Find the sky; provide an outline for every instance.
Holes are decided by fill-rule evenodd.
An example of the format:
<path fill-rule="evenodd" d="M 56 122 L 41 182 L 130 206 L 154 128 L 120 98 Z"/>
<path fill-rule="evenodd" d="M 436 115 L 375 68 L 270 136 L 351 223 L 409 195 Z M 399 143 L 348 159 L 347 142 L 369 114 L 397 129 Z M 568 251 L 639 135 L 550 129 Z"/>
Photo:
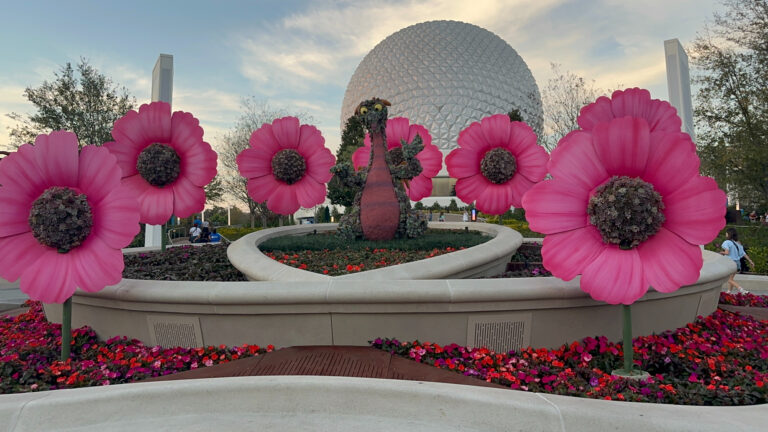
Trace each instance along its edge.
<path fill-rule="evenodd" d="M 6 113 L 33 113 L 35 107 L 23 97 L 24 90 L 54 79 L 54 72 L 67 62 L 77 64 L 81 57 L 135 96 L 139 104 L 150 102 L 152 68 L 161 52 L 174 56 L 173 109 L 191 112 L 200 120 L 206 139 L 215 149 L 223 134 L 236 123 L 242 97 L 253 97 L 275 107 L 310 114 L 334 153 L 340 142 L 340 111 L 346 85 L 363 57 L 386 37 L 407 26 L 431 20 L 454 20 L 472 23 L 493 32 L 510 44 L 527 63 L 541 90 L 551 76 L 550 62 L 593 81 L 599 88 L 647 87 L 655 98 L 668 100 L 663 40 L 677 38 L 687 48 L 720 7 L 718 0 L 392 0 L 382 1 L 364 0 L 162 1 L 0 0 L 3 20 L 0 26 L 0 149 L 9 147 L 8 129 L 15 124 Z"/>

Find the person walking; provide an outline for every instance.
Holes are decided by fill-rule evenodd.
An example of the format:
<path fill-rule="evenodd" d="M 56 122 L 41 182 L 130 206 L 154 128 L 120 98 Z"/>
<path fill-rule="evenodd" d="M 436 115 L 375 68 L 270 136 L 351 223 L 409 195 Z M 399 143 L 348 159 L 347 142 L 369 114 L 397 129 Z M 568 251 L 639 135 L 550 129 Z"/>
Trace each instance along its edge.
<path fill-rule="evenodd" d="M 737 271 L 731 274 L 728 281 L 728 288 L 726 292 L 731 293 L 735 290 L 736 293 L 744 294 L 748 292 L 741 287 L 734 279 L 736 273 L 741 270 L 741 258 L 745 257 L 752 267 L 754 267 L 754 263 L 750 257 L 746 253 L 742 245 L 738 240 L 738 234 L 735 228 L 728 228 L 726 231 L 726 239 L 721 246 L 723 250 L 719 253 L 726 256 L 727 256 L 735 262 Z"/>

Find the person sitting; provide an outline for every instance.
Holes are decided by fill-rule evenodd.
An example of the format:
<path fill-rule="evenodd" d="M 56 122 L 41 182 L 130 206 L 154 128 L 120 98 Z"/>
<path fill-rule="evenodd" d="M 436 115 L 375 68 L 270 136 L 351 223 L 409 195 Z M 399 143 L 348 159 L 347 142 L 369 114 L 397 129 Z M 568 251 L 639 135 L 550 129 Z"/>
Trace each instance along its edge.
<path fill-rule="evenodd" d="M 210 242 L 210 239 L 211 233 L 208 228 L 209 227 L 203 227 L 201 231 L 201 235 L 199 241 L 197 242 L 202 243 L 206 243 Z"/>
<path fill-rule="evenodd" d="M 221 240 L 221 235 L 217 233 L 217 232 L 216 228 L 213 228 L 211 233 L 210 236 L 210 242 L 213 243 L 219 243 Z"/>
<path fill-rule="evenodd" d="M 199 227 L 197 223 L 196 223 L 190 228 L 189 233 L 189 242 L 191 243 L 195 243 L 199 242 L 200 239 L 202 234 L 202 230 Z"/>

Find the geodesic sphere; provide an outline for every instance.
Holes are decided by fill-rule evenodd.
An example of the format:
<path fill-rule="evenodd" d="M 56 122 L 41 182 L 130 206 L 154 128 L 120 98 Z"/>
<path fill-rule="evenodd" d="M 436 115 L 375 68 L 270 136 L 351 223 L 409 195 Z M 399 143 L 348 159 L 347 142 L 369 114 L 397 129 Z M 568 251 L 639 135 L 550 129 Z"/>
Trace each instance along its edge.
<path fill-rule="evenodd" d="M 393 105 L 389 108 L 389 118 L 402 116 L 426 127 L 432 136 L 432 142 L 439 147 L 445 156 L 455 148 L 459 132 L 470 124 L 487 116 L 519 109 L 524 120 L 540 135 L 543 114 L 540 93 L 531 72 L 524 61 L 513 48 L 498 36 L 478 26 L 456 21 L 431 21 L 407 27 L 387 37 L 365 56 L 353 74 L 347 87 L 342 105 L 341 118 L 342 131 L 346 121 L 360 102 L 375 97 L 389 100 Z M 440 175 L 447 175 L 444 165 Z"/>

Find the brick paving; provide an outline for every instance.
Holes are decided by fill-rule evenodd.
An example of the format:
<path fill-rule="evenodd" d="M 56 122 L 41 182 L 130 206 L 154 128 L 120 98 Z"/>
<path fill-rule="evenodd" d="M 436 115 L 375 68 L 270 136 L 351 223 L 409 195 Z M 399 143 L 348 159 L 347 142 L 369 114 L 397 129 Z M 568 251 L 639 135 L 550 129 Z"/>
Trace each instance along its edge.
<path fill-rule="evenodd" d="M 283 375 L 312 375 L 375 378 L 437 382 L 499 388 L 507 388 L 500 385 L 487 382 L 450 371 L 423 364 L 391 354 L 387 352 L 369 347 L 349 346 L 300 346 L 280 349 L 263 355 L 237 360 L 227 363 L 145 380 L 144 382 L 225 377 Z"/>

